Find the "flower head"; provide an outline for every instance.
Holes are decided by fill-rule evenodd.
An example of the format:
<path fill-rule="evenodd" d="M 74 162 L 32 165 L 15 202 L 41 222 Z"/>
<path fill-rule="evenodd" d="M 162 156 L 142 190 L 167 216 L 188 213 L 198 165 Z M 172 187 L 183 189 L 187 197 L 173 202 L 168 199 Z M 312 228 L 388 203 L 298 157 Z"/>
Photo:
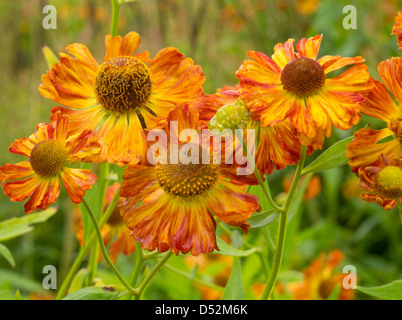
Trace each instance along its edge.
<path fill-rule="evenodd" d="M 42 76 L 41 95 L 66 106 L 52 108 L 52 114 L 59 111 L 70 116 L 68 133 L 75 133 L 84 129 L 90 129 L 94 131 L 103 147 L 102 152 L 94 161 L 107 161 L 123 166 L 129 163 L 138 163 L 146 158 L 147 142 L 144 131 L 154 128 L 159 120 L 166 118 L 172 108 L 188 102 L 202 102 L 203 96 L 202 86 L 205 79 L 201 68 L 174 48 L 166 48 L 159 51 L 154 59 L 150 59 L 148 52 L 134 54 L 141 41 L 138 33 L 130 32 L 124 37 L 107 35 L 105 39 L 105 54 L 103 63 L 99 64 L 84 45 L 75 43 L 67 46 L 66 51 L 73 56 L 62 53 L 60 62 L 53 65 L 51 70 Z"/>
<path fill-rule="evenodd" d="M 120 195 L 127 198 L 121 208 L 121 213 L 127 227 L 132 230 L 132 236 L 136 241 L 140 241 L 143 248 L 151 251 L 157 249 L 161 252 L 169 250 L 175 254 L 191 252 L 194 256 L 218 249 L 215 236 L 216 222 L 211 212 L 220 220 L 230 225 L 240 227 L 246 234 L 250 228 L 250 224 L 246 221 L 255 211 L 260 209 L 256 197 L 246 193 L 238 184 L 249 182 L 250 177 L 244 176 L 237 176 L 233 168 L 210 161 L 203 162 L 201 156 L 206 147 L 197 141 L 193 141 L 185 143 L 179 141 L 177 152 L 182 153 L 187 147 L 191 147 L 191 153 L 198 151 L 197 161 L 186 162 L 181 158 L 174 160 L 174 148 L 169 146 L 165 162 L 159 162 L 153 166 L 131 165 L 124 172 Z M 187 128 L 198 130 L 198 108 L 192 105 L 184 108 L 175 108 L 168 117 L 169 122 L 178 121 L 178 128 Z M 166 128 L 168 135 L 174 134 L 169 124 Z"/>
<path fill-rule="evenodd" d="M 324 56 L 317 60 L 318 51 L 323 37 L 318 35 L 312 38 L 300 40 L 297 44 L 297 52 L 294 51 L 293 38 L 283 44 L 279 43 L 275 47 L 272 59 L 260 52 L 249 51 L 248 56 L 253 60 L 245 60 L 236 75 L 240 81 L 240 95 L 245 101 L 254 119 L 258 119 L 263 127 L 275 126 L 287 120 L 297 131 L 302 144 L 311 146 L 315 149 L 322 147 L 325 136 L 330 137 L 333 126 L 343 130 L 347 130 L 360 121 L 360 109 L 359 104 L 365 100 L 365 96 L 371 89 L 367 67 L 362 63 L 364 59 L 360 57 L 350 58 L 343 58 L 339 56 Z M 331 72 L 350 65 L 354 65 L 340 75 L 332 78 L 328 77 Z"/>
<path fill-rule="evenodd" d="M 41 124 L 37 126 L 37 131 L 28 138 L 23 138 L 12 143 L 9 149 L 10 152 L 28 157 L 30 160 L 12 164 L 6 164 L 0 167 L 0 179 L 5 195 L 11 198 L 11 200 L 21 202 L 30 197 L 25 204 L 25 212 L 29 213 L 39 209 L 43 210 L 56 201 L 60 192 L 60 177 L 71 199 L 75 203 L 81 202 L 86 190 L 91 189 L 96 180 L 96 175 L 87 169 L 75 169 L 68 167 L 68 163 L 84 160 L 88 161 L 93 157 L 97 156 L 101 151 L 101 147 L 91 130 L 87 130 L 69 137 L 67 132 L 68 122 L 68 116 L 57 113 L 55 117 L 55 122 L 51 124 Z"/>

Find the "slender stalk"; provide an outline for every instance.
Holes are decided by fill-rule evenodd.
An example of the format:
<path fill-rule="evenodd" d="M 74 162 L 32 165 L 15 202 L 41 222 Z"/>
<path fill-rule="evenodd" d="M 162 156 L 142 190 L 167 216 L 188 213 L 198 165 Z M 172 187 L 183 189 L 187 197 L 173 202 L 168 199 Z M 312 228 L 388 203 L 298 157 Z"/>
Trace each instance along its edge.
<path fill-rule="evenodd" d="M 148 286 L 150 283 L 172 255 L 173 254 L 169 251 L 162 259 L 158 261 L 158 262 L 155 266 L 150 272 L 138 288 L 138 297 L 142 296 L 141 295 Z"/>
<path fill-rule="evenodd" d="M 131 286 L 135 287 L 137 283 L 142 269 L 144 265 L 145 260 L 144 257 L 142 250 L 142 249 L 137 241 L 135 244 L 136 246 L 136 255 L 135 264 L 131 278 L 130 282 Z"/>
<path fill-rule="evenodd" d="M 267 200 L 274 209 L 278 212 L 280 212 L 284 210 L 278 206 L 273 200 L 271 196 L 269 187 L 268 183 L 264 183 L 264 182 L 261 176 L 253 158 L 251 156 L 249 152 L 246 144 L 241 133 L 239 131 L 235 130 L 236 137 L 237 137 L 239 141 L 243 144 L 243 149 L 246 154 L 247 159 L 249 163 L 253 166 L 254 174 Z"/>
<path fill-rule="evenodd" d="M 280 216 L 276 248 L 272 267 L 261 297 L 261 300 L 265 300 L 269 298 L 275 285 L 282 261 L 285 238 L 286 234 L 287 220 L 289 210 L 300 180 L 306 154 L 306 147 L 302 146 L 301 154 L 299 163 L 297 167 L 293 181 L 283 208 L 283 211 Z"/>
<path fill-rule="evenodd" d="M 117 269 L 111 260 L 106 250 L 101 232 L 95 216 L 87 202 L 85 198 L 84 197 L 82 202 L 86 208 L 91 219 L 95 230 L 99 245 L 105 261 L 116 276 L 128 291 L 130 293 L 133 295 L 137 295 L 139 294 L 137 290 L 131 287 Z"/>
<path fill-rule="evenodd" d="M 65 295 L 75 275 L 83 262 L 87 256 L 92 245 L 96 237 L 94 230 L 89 239 L 84 245 L 84 246 L 80 248 L 79 252 L 74 262 L 69 271 L 56 295 L 56 300 L 62 299 Z M 118 202 L 119 198 L 119 194 L 120 193 L 116 192 L 115 196 L 102 217 L 99 224 L 100 228 L 106 223 Z"/>
<path fill-rule="evenodd" d="M 113 37 L 117 36 L 118 25 L 120 10 L 121 3 L 117 0 L 112 0 L 112 17 L 110 29 L 110 33 Z"/>

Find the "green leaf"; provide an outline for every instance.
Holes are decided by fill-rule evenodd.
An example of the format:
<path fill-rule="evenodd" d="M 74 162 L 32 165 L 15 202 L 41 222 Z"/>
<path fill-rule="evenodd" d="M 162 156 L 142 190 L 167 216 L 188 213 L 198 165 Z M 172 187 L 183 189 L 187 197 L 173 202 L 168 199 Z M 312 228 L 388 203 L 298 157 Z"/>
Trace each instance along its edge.
<path fill-rule="evenodd" d="M 88 272 L 89 271 L 85 268 L 84 268 L 77 272 L 77 273 L 73 279 L 69 288 L 68 293 L 71 293 L 79 290 L 83 288 L 85 277 L 87 276 Z"/>
<path fill-rule="evenodd" d="M 59 62 L 58 58 L 57 57 L 54 53 L 48 46 L 44 46 L 42 49 L 42 51 L 44 55 L 46 61 L 49 69 L 51 69 L 52 65 Z"/>
<path fill-rule="evenodd" d="M 260 228 L 272 222 L 280 216 L 277 212 L 276 214 L 274 209 L 271 209 L 266 212 L 254 214 L 251 218 L 247 220 L 252 228 Z"/>
<path fill-rule="evenodd" d="M 333 168 L 342 166 L 346 164 L 349 160 L 346 156 L 346 148 L 347 144 L 353 140 L 354 136 L 351 136 L 334 144 L 324 152 L 316 159 L 306 167 L 303 169 L 302 173 L 303 175 L 311 172 L 319 172 Z"/>
<path fill-rule="evenodd" d="M 242 278 L 240 257 L 234 257 L 233 259 L 233 263 L 231 273 L 220 300 L 243 300 L 244 298 L 244 290 Z"/>
<path fill-rule="evenodd" d="M 103 287 L 95 286 L 90 286 L 92 287 L 87 287 L 73 292 L 69 294 L 61 300 L 114 300 L 116 297 L 116 293 L 120 292 L 119 291 L 115 286 L 101 286 Z"/>
<path fill-rule="evenodd" d="M 220 251 L 215 250 L 213 253 L 214 253 L 231 256 L 248 256 L 255 252 L 258 248 L 254 248 L 247 250 L 243 250 L 237 249 L 231 246 L 218 237 L 217 240 L 217 244 L 220 250 Z"/>
<path fill-rule="evenodd" d="M 0 241 L 8 240 L 29 232 L 33 230 L 32 224 L 43 222 L 45 221 L 55 214 L 57 210 L 54 208 L 50 208 L 39 213 L 33 213 L 17 218 L 13 218 L 0 222 Z"/>
<path fill-rule="evenodd" d="M 372 287 L 367 287 L 357 286 L 357 290 L 371 296 L 382 299 L 397 300 L 402 300 L 402 280 L 398 280 L 382 286 Z"/>
<path fill-rule="evenodd" d="M 19 273 L 12 271 L 4 269 L 0 269 L 0 284 L 9 283 L 12 287 L 17 288 L 20 290 L 24 290 L 30 292 L 45 292 L 47 291 L 43 288 L 42 284 L 27 277 L 25 277 Z"/>
<path fill-rule="evenodd" d="M 15 267 L 15 262 L 13 257 L 11 253 L 7 247 L 2 244 L 0 244 L 0 255 L 1 255 L 9 262 L 12 267 Z"/>
<path fill-rule="evenodd" d="M 17 288 L 15 295 L 15 300 L 23 300 L 22 296 L 19 290 Z"/>

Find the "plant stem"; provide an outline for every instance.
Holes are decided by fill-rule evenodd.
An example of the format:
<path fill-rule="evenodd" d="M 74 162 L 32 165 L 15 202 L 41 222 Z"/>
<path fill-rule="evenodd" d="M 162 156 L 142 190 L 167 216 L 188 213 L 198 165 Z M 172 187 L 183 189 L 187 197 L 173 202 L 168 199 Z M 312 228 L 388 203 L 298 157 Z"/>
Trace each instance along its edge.
<path fill-rule="evenodd" d="M 145 261 L 141 246 L 140 246 L 138 242 L 135 243 L 136 247 L 136 256 L 134 269 L 132 274 L 130 282 L 131 286 L 135 287 L 137 283 L 142 269 L 144 265 L 144 261 Z"/>
<path fill-rule="evenodd" d="M 112 0 L 112 17 L 110 29 L 110 33 L 113 37 L 117 36 L 118 24 L 120 11 L 120 7 L 121 5 L 118 0 Z"/>
<path fill-rule="evenodd" d="M 247 159 L 250 164 L 252 165 L 254 173 L 259 184 L 267 200 L 270 204 L 277 212 L 281 212 L 282 210 L 273 200 L 271 196 L 269 187 L 268 183 L 264 183 L 264 182 L 261 176 L 253 158 L 251 156 L 249 152 L 246 144 L 240 131 L 236 130 L 235 131 L 236 137 L 237 137 L 239 141 L 243 144 L 243 150 L 246 154 Z"/>
<path fill-rule="evenodd" d="M 293 198 L 298 186 L 300 180 L 306 154 L 306 147 L 302 145 L 300 160 L 297 167 L 293 181 L 283 208 L 283 212 L 281 213 L 279 223 L 277 240 L 275 253 L 272 267 L 261 297 L 261 300 L 265 300 L 269 298 L 275 285 L 282 261 L 284 245 L 286 233 L 287 220 L 288 214 Z"/>
<path fill-rule="evenodd" d="M 86 208 L 91 219 L 94 227 L 100 248 L 104 258 L 110 268 L 127 290 L 133 295 L 138 295 L 138 294 L 137 290 L 133 288 L 128 284 L 124 278 L 119 272 L 111 260 L 106 250 L 101 232 L 95 216 L 87 202 L 85 198 L 83 198 L 82 202 Z"/>
<path fill-rule="evenodd" d="M 155 266 L 151 271 L 140 285 L 137 290 L 138 290 L 138 297 L 142 296 L 141 295 L 148 286 L 150 282 L 154 279 L 157 274 L 165 264 L 172 255 L 173 254 L 169 251 L 162 259 L 158 261 L 158 262 Z"/>
<path fill-rule="evenodd" d="M 86 243 L 84 243 L 84 246 L 80 248 L 79 252 L 75 260 L 61 286 L 56 296 L 56 300 L 60 300 L 64 297 L 73 278 L 76 273 L 87 256 L 92 245 L 96 237 L 94 230 Z M 101 219 L 99 223 L 100 229 L 106 223 L 118 202 L 119 198 L 119 192 L 117 191 L 114 197 Z"/>

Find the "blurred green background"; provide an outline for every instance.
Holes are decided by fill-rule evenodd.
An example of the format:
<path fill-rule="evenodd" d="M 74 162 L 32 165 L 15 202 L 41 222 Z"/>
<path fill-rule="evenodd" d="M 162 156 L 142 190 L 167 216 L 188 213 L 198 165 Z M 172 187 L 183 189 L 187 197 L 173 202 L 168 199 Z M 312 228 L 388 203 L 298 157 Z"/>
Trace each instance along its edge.
<path fill-rule="evenodd" d="M 148 50 L 153 57 L 164 46 L 174 46 L 201 66 L 206 76 L 205 93 L 214 93 L 220 86 L 237 84 L 235 72 L 246 57 L 247 50 L 259 50 L 270 56 L 276 43 L 320 34 L 324 35 L 319 55 L 363 56 L 373 77 L 378 79 L 377 67 L 378 63 L 393 56 L 400 56 L 395 37 L 390 35 L 397 11 L 402 9 L 402 1 L 387 1 L 365 0 L 356 1 L 284 0 L 143 0 L 122 5 L 118 33 L 122 35 L 134 30 L 143 38 L 138 51 Z M 36 0 L 0 1 L 0 42 L 3 48 L 0 52 L 0 131 L 0 164 L 17 162 L 23 159 L 8 152 L 9 145 L 15 139 L 30 135 L 38 122 L 48 122 L 50 108 L 57 104 L 41 97 L 38 90 L 42 73 L 46 72 L 47 66 L 42 54 L 42 46 L 47 45 L 55 52 L 62 52 L 68 44 L 76 42 L 85 44 L 98 61 L 103 60 L 105 35 L 109 32 L 111 13 L 110 1 L 78 0 L 50 1 Z M 396 210 L 385 212 L 375 205 L 363 202 L 354 187 L 355 179 L 346 166 L 320 174 L 322 189 L 317 197 L 303 204 L 298 224 L 291 235 L 292 253 L 285 256 L 284 269 L 300 270 L 321 252 L 339 248 L 346 254 L 347 262 L 357 267 L 360 283 L 367 285 L 379 285 L 401 278 L 402 255 L 401 236 L 401 224 Z M 63 193 L 58 202 L 59 212 L 47 222 L 36 226 L 33 232 L 5 243 L 12 252 L 17 266 L 13 268 L 0 256 L 0 293 L 19 289 L 25 294 L 37 290 L 37 282 L 41 283 L 43 266 L 49 264 L 57 266 L 61 280 L 76 252 L 78 243 L 71 231 L 73 207 Z M 168 270 L 163 270 L 147 292 L 147 298 L 200 298 L 200 292 L 192 290 L 192 282 Z M 24 215 L 22 204 L 10 202 L 1 192 L 0 197 L 0 221 L 11 217 Z M 264 276 L 256 271 L 253 257 L 243 262 L 246 291 L 254 282 L 264 281 Z M 57 8 L 57 30 L 45 30 L 42 26 L 43 8 L 48 3 Z M 361 123 L 349 132 L 334 131 L 333 136 L 326 142 L 327 146 L 351 134 L 368 123 L 379 128 L 383 125 L 379 121 L 363 116 Z M 357 29 L 346 30 L 341 26 L 345 15 L 342 10 L 345 5 L 354 5 L 357 10 Z M 282 180 L 293 168 L 272 174 L 270 181 L 274 195 L 283 192 Z M 119 267 L 128 272 L 132 268 L 131 257 L 120 257 Z M 171 261 L 179 268 L 189 268 L 179 256 Z M 252 242 L 260 235 L 253 231 L 245 238 Z M 178 288 L 178 278 L 182 285 Z M 317 152 L 309 161 L 321 152 Z"/>

